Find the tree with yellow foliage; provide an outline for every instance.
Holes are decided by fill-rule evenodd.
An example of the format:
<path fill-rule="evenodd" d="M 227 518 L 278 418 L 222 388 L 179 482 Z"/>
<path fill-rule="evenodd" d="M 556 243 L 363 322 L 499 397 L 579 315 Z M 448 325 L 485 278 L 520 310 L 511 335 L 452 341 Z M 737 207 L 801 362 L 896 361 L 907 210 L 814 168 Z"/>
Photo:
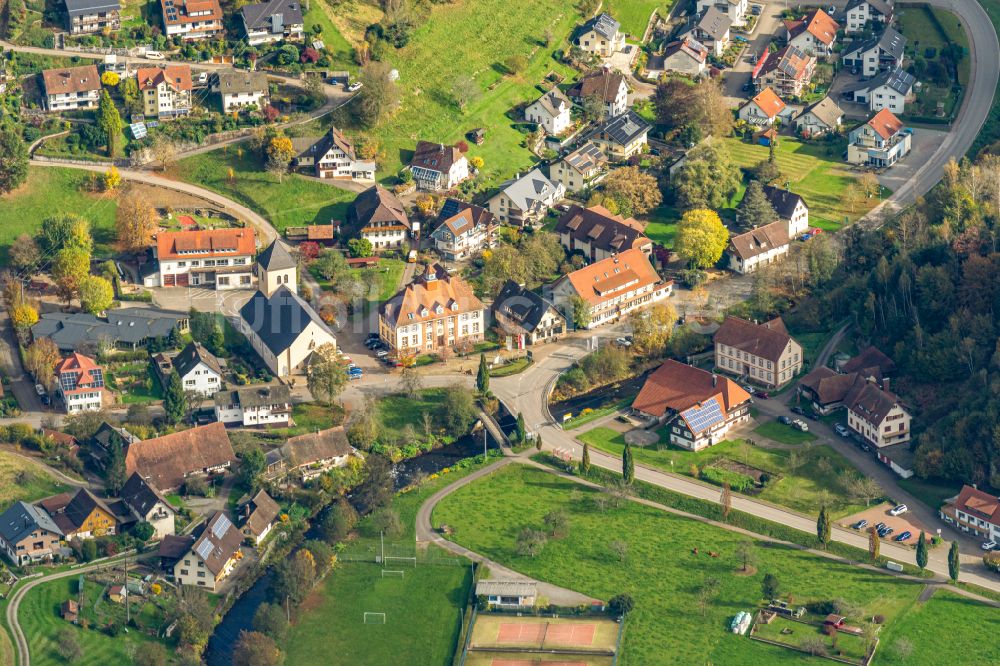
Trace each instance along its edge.
<path fill-rule="evenodd" d="M 279 183 L 282 182 L 283 178 L 294 155 L 294 149 L 290 138 L 283 135 L 273 136 L 267 146 L 267 162 L 266 167 L 268 171 L 278 177 Z"/>
<path fill-rule="evenodd" d="M 158 216 L 154 208 L 142 197 L 130 189 L 120 198 L 116 216 L 116 232 L 119 245 L 124 251 L 134 251 L 146 248 L 151 245 L 153 236 L 158 226 Z"/>
<path fill-rule="evenodd" d="M 706 209 L 695 209 L 685 212 L 678 226 L 674 249 L 678 256 L 692 267 L 701 268 L 709 268 L 721 258 L 729 239 L 729 233 L 715 211 Z"/>
<path fill-rule="evenodd" d="M 121 175 L 116 167 L 112 165 L 103 176 L 103 190 L 109 192 L 118 189 L 122 181 Z"/>
<path fill-rule="evenodd" d="M 39 318 L 37 310 L 31 305 L 27 303 L 22 303 L 11 308 L 10 314 L 12 322 L 17 329 L 22 330 L 26 330 L 38 322 Z"/>
<path fill-rule="evenodd" d="M 477 170 L 481 170 L 484 166 L 485 162 L 483 157 L 477 155 L 469 159 L 469 163 L 473 168 Z"/>
<path fill-rule="evenodd" d="M 117 86 L 120 82 L 120 76 L 116 73 L 112 71 L 105 71 L 101 76 L 101 80 L 102 84 L 109 87 L 113 87 Z"/>

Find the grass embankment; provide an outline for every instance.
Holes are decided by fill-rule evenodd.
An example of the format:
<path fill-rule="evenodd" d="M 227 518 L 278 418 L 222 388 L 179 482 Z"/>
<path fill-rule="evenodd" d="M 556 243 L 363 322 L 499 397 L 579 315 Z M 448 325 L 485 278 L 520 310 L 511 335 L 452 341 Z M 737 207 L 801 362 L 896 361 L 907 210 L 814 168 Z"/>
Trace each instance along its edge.
<path fill-rule="evenodd" d="M 640 40 L 646 28 L 651 14 L 654 10 L 658 10 L 660 16 L 665 19 L 673 3 L 660 0 L 605 0 L 600 10 L 611 14 L 621 25 L 621 29 L 634 37 L 635 42 Z"/>
<path fill-rule="evenodd" d="M 777 574 L 783 593 L 794 595 L 796 605 L 839 597 L 863 608 L 865 614 L 882 613 L 890 628 L 916 600 L 922 585 L 825 560 L 788 547 L 756 545 L 756 574 L 739 576 L 736 550 L 745 537 L 722 529 L 631 502 L 601 512 L 594 501 L 599 492 L 535 469 L 511 466 L 461 489 L 442 501 L 433 515 L 435 524 L 446 523 L 454 528 L 453 541 L 529 575 L 600 598 L 627 591 L 637 602 L 625 632 L 620 661 L 621 665 L 663 663 L 803 663 L 803 654 L 746 640 L 728 632 L 728 622 L 738 610 L 752 610 L 761 601 L 760 582 L 765 572 Z M 543 515 L 554 509 L 566 511 L 569 516 L 569 536 L 549 541 L 537 558 L 516 555 L 515 537 L 523 526 L 541 528 Z M 719 590 L 701 610 L 698 594 L 707 579 L 719 580 Z M 615 539 L 628 543 L 628 555 L 622 562 L 608 547 Z M 953 622 L 973 622 L 978 616 L 960 610 Z M 918 626 L 932 626 L 929 622 L 917 620 Z"/>
<path fill-rule="evenodd" d="M 30 502 L 68 490 L 69 486 L 59 483 L 36 463 L 13 455 L 4 451 L 0 451 L 0 513 L 19 500 Z"/>
<path fill-rule="evenodd" d="M 90 176 L 86 171 L 60 167 L 30 167 L 28 181 L 11 194 L 0 196 L 0 261 L 6 261 L 8 249 L 13 241 L 22 234 L 37 236 L 43 220 L 48 217 L 63 214 L 75 214 L 90 220 L 95 245 L 95 255 L 106 255 L 111 253 L 114 240 L 115 214 L 117 210 L 117 200 L 112 196 L 86 191 Z"/>
<path fill-rule="evenodd" d="M 667 434 L 661 431 L 661 448 L 631 447 L 636 463 L 693 477 L 708 466 L 728 461 L 741 465 L 745 464 L 766 472 L 772 477 L 756 497 L 809 514 L 818 514 L 820 507 L 825 503 L 836 517 L 848 515 L 864 508 L 864 504 L 849 499 L 841 489 L 842 483 L 849 475 L 857 473 L 854 467 L 828 445 L 804 447 L 800 450 L 770 449 L 748 445 L 742 440 L 728 440 L 698 452 L 688 451 L 665 444 Z M 620 457 L 624 447 L 623 435 L 608 428 L 598 427 L 577 437 L 595 448 Z M 796 465 L 792 453 L 798 460 Z"/>
<path fill-rule="evenodd" d="M 523 357 L 506 364 L 489 370 L 490 377 L 505 377 L 521 373 L 531 365 L 531 361 L 526 357 Z"/>
<path fill-rule="evenodd" d="M 858 219 L 878 204 L 878 199 L 865 200 L 853 210 L 849 208 L 844 196 L 848 189 L 857 186 L 856 177 L 840 159 L 841 144 L 807 143 L 791 137 L 782 137 L 778 144 L 776 155 L 783 179 L 788 181 L 791 190 L 800 195 L 808 202 L 810 209 L 810 224 L 832 232 L 843 227 L 845 218 L 852 222 Z M 768 157 L 768 148 L 757 144 L 746 143 L 736 137 L 721 138 L 723 149 L 737 165 L 743 168 L 751 167 Z M 883 197 L 889 194 L 883 189 Z"/>
<path fill-rule="evenodd" d="M 782 443 L 792 445 L 808 443 L 816 440 L 816 435 L 810 432 L 803 432 L 791 426 L 780 423 L 776 421 L 768 421 L 755 428 L 754 432 L 766 438 Z"/>

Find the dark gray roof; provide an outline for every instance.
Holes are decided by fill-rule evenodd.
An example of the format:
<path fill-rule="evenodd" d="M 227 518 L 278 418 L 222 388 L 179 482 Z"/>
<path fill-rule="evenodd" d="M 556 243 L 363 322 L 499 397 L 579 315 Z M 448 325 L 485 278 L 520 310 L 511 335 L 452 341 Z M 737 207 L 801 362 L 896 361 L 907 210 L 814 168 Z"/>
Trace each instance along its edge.
<path fill-rule="evenodd" d="M 867 81 L 852 85 L 845 88 L 844 92 L 870 91 L 882 86 L 886 86 L 905 96 L 910 92 L 916 81 L 915 77 L 898 67 L 897 69 L 884 72 Z"/>
<path fill-rule="evenodd" d="M 219 392 L 214 395 L 214 403 L 219 406 L 238 405 L 245 408 L 266 405 L 290 404 L 291 397 L 289 388 L 281 383 L 272 385 L 259 386 Z"/>
<path fill-rule="evenodd" d="M 816 118 L 824 123 L 831 128 L 835 128 L 844 115 L 843 111 L 831 97 L 827 96 L 805 109 L 801 115 L 808 113 L 813 114 Z"/>
<path fill-rule="evenodd" d="M 41 528 L 53 533 L 62 535 L 62 532 L 48 514 L 43 509 L 19 500 L 0 516 L 0 535 L 7 544 L 16 544 L 37 529 Z"/>
<path fill-rule="evenodd" d="M 70 17 L 82 16 L 102 12 L 120 10 L 121 6 L 119 0 L 65 0 L 65 4 L 67 13 Z"/>
<path fill-rule="evenodd" d="M 217 71 L 216 78 L 219 91 L 224 94 L 249 93 L 268 93 L 267 75 L 263 72 L 257 71 L 252 72 L 232 69 Z"/>
<path fill-rule="evenodd" d="M 271 0 L 263 3 L 247 5 L 242 8 L 241 13 L 247 31 L 265 28 L 269 28 L 276 34 L 283 33 L 284 25 L 302 25 L 304 21 L 301 6 L 298 0 Z M 276 15 L 282 16 L 280 20 L 276 22 L 271 19 Z"/>
<path fill-rule="evenodd" d="M 172 507 L 156 488 L 143 479 L 141 475 L 135 472 L 129 478 L 120 493 L 121 500 L 141 516 L 145 516 L 158 502 L 162 502 L 172 512 Z"/>
<path fill-rule="evenodd" d="M 710 6 L 706 10 L 697 25 L 699 29 L 707 34 L 715 40 L 721 40 L 731 28 L 733 21 L 729 16 L 721 11 L 715 6 Z"/>
<path fill-rule="evenodd" d="M 501 183 L 500 188 L 519 210 L 526 211 L 533 210 L 544 205 L 554 197 L 557 187 L 536 168 L 523 176 Z"/>
<path fill-rule="evenodd" d="M 873 9 L 884 16 L 888 16 L 892 14 L 893 10 L 893 4 L 892 0 L 850 0 L 845 10 L 845 13 L 863 4 L 867 4 Z"/>
<path fill-rule="evenodd" d="M 906 37 L 891 27 L 886 27 L 881 36 L 874 36 L 856 45 L 858 46 L 853 45 L 845 51 L 845 55 L 852 55 L 858 53 L 862 54 L 877 47 L 898 61 L 903 58 L 906 42 Z"/>
<path fill-rule="evenodd" d="M 554 309 L 554 305 L 536 293 L 526 289 L 514 281 L 508 280 L 504 285 L 493 304 L 494 312 L 498 312 L 518 322 L 520 326 L 529 332 L 533 332 L 549 309 Z"/>
<path fill-rule="evenodd" d="M 314 323 L 333 338 L 333 332 L 305 300 L 283 284 L 269 297 L 259 291 L 241 308 L 240 315 L 261 340 L 276 356 L 283 352 L 297 339 L 310 323 Z"/>
<path fill-rule="evenodd" d="M 787 190 L 770 185 L 764 185 L 763 190 L 765 195 L 778 215 L 783 219 L 790 219 L 798 203 L 801 202 L 806 205 L 804 199 L 799 195 Z"/>
<path fill-rule="evenodd" d="M 614 39 L 620 28 L 620 23 L 607 13 L 603 13 L 591 19 L 584 24 L 581 31 L 583 33 L 593 30 L 602 36 L 609 40 Z"/>
<path fill-rule="evenodd" d="M 647 133 L 652 126 L 633 111 L 629 110 L 622 114 L 606 121 L 597 128 L 596 133 L 605 133 L 611 140 L 620 145 L 626 145 L 641 135 Z"/>
<path fill-rule="evenodd" d="M 89 314 L 52 312 L 40 315 L 39 322 L 32 326 L 33 337 L 50 337 L 62 351 L 74 351 L 87 344 L 98 344 L 104 339 L 136 344 L 149 338 L 166 337 L 188 314 L 164 311 L 151 308 L 121 308 L 107 311 L 107 322 Z"/>
<path fill-rule="evenodd" d="M 295 260 L 281 241 L 277 239 L 271 243 L 257 258 L 258 265 L 265 270 L 269 271 L 296 268 L 297 264 Z"/>
<path fill-rule="evenodd" d="M 198 342 L 191 342 L 172 360 L 173 368 L 177 371 L 181 378 L 183 378 L 200 363 L 203 363 L 217 374 L 221 376 L 222 370 L 217 358 Z"/>

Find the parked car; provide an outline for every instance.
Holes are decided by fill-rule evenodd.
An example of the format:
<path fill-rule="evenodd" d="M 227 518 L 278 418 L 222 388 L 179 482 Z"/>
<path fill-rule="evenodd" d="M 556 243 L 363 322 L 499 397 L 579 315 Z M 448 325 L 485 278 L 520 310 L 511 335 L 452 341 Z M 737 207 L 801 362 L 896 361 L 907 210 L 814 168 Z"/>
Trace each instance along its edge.
<path fill-rule="evenodd" d="M 846 438 L 850 437 L 850 432 L 844 424 L 837 423 L 834 428 L 836 433 L 840 436 Z"/>
<path fill-rule="evenodd" d="M 995 541 L 989 540 L 981 544 L 981 549 L 988 551 L 996 549 L 998 545 Z"/>
<path fill-rule="evenodd" d="M 853 529 L 861 530 L 865 529 L 868 525 L 868 521 L 864 519 L 862 519 L 853 525 Z"/>
<path fill-rule="evenodd" d="M 618 337 L 615 342 L 618 346 L 623 347 L 630 347 L 632 343 L 624 337 Z"/>
<path fill-rule="evenodd" d="M 887 527 L 885 523 L 881 522 L 880 522 L 875 525 L 876 531 L 880 532 Z"/>
<path fill-rule="evenodd" d="M 889 536 L 893 534 L 894 532 L 894 528 L 890 527 L 886 527 L 883 531 L 882 537 L 884 538 Z"/>
<path fill-rule="evenodd" d="M 899 542 L 903 542 L 907 540 L 912 537 L 912 533 L 909 531 L 905 531 L 895 537 L 895 541 Z"/>
<path fill-rule="evenodd" d="M 870 452 L 871 450 L 870 446 L 868 444 L 862 443 L 861 442 L 860 447 L 864 452 Z"/>
<path fill-rule="evenodd" d="M 375 356 L 379 358 L 383 358 L 388 356 L 389 352 L 388 351 L 383 349 L 380 349 L 375 352 Z"/>
<path fill-rule="evenodd" d="M 144 57 L 151 60 L 164 60 L 166 56 L 162 53 L 157 51 L 146 51 Z"/>
<path fill-rule="evenodd" d="M 805 410 L 801 407 L 797 406 L 793 406 L 790 410 L 791 412 L 796 414 L 803 415 L 805 414 Z"/>
<path fill-rule="evenodd" d="M 904 504 L 900 504 L 891 509 L 889 513 L 893 516 L 898 516 L 908 511 L 908 507 Z"/>
<path fill-rule="evenodd" d="M 755 16 L 759 16 L 761 14 L 762 10 L 762 6 L 760 5 L 754 5 L 752 6 L 751 7 L 751 14 Z"/>
<path fill-rule="evenodd" d="M 44 406 L 48 406 L 51 404 L 51 400 L 49 394 L 45 394 L 40 397 L 41 402 Z"/>
<path fill-rule="evenodd" d="M 784 425 L 791 425 L 792 421 L 789 417 L 782 415 L 781 415 L 777 418 L 778 422 Z"/>
<path fill-rule="evenodd" d="M 755 390 L 753 395 L 761 399 L 769 399 L 769 393 L 763 390 L 758 389 L 756 390 Z"/>
<path fill-rule="evenodd" d="M 380 335 L 378 333 L 374 332 L 369 332 L 366 339 L 367 341 L 378 340 L 380 339 Z"/>
<path fill-rule="evenodd" d="M 348 92 L 355 92 L 359 90 L 363 87 L 363 83 L 359 81 L 350 84 L 345 87 Z"/>
<path fill-rule="evenodd" d="M 808 424 L 800 419 L 796 419 L 792 421 L 792 426 L 802 432 L 808 432 L 809 430 Z"/>

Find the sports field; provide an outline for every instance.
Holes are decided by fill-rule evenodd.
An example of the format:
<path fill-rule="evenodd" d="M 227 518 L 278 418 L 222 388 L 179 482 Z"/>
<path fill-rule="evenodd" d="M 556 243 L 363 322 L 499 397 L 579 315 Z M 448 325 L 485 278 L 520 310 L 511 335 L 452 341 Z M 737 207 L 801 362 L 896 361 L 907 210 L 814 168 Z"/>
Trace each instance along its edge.
<path fill-rule="evenodd" d="M 609 619 L 599 618 L 514 617 L 507 615 L 497 615 L 479 614 L 476 619 L 469 646 L 470 650 L 477 650 L 497 648 L 523 648 L 533 650 L 554 650 L 593 653 L 614 654 L 619 628 L 618 623 Z"/>
<path fill-rule="evenodd" d="M 465 666 L 614 666 L 614 656 L 588 656 L 530 653 L 490 652 L 477 652 L 469 652 L 464 661 Z"/>

